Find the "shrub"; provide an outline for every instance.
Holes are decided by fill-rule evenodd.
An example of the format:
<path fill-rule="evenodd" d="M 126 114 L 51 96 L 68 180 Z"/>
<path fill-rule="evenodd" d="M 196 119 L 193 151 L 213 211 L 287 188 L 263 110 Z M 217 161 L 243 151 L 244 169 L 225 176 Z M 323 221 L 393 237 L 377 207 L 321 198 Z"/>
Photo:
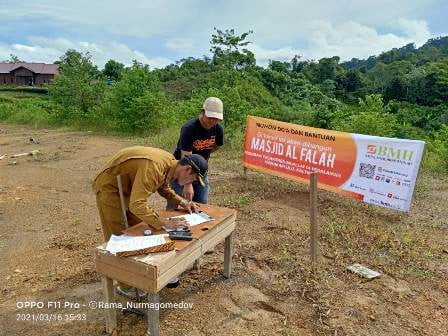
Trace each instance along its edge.
<path fill-rule="evenodd" d="M 378 136 L 391 137 L 395 136 L 398 125 L 395 116 L 390 113 L 390 108 L 388 105 L 384 105 L 381 95 L 367 95 L 364 100 L 360 99 L 358 105 L 359 106 L 351 107 L 347 106 L 338 113 L 332 123 L 332 127 L 335 129 L 347 132 Z"/>
<path fill-rule="evenodd" d="M 428 148 L 430 163 L 430 169 L 435 171 L 447 173 L 448 169 L 448 125 L 443 125 L 439 131 L 435 133 L 433 139 L 430 140 L 428 144 Z"/>

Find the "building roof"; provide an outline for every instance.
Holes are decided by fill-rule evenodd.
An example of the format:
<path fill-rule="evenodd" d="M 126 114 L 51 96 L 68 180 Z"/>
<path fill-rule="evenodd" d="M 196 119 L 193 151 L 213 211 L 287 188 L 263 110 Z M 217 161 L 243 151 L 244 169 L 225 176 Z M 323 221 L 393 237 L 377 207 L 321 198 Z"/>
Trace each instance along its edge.
<path fill-rule="evenodd" d="M 51 74 L 55 75 L 58 74 L 58 67 L 60 67 L 56 64 L 34 63 L 27 63 L 23 62 L 17 63 L 4 63 L 0 62 L 0 73 L 9 73 L 21 67 L 23 67 L 37 74 Z"/>

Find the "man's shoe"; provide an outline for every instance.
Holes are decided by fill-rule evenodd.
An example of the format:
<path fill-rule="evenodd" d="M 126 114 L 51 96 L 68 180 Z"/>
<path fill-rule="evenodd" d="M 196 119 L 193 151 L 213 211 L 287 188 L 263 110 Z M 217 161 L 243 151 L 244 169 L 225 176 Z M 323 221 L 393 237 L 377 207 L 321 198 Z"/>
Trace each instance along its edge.
<path fill-rule="evenodd" d="M 178 277 L 174 277 L 176 278 L 171 279 L 166 286 L 168 288 L 177 288 L 179 286 L 180 282 Z"/>
<path fill-rule="evenodd" d="M 117 286 L 115 291 L 116 293 L 117 294 L 123 296 L 132 300 L 140 300 L 146 298 L 147 294 L 145 291 L 139 290 L 138 289 L 138 293 L 139 297 L 137 299 L 137 295 L 136 288 L 131 287 L 129 288 L 122 288 L 119 286 Z"/>

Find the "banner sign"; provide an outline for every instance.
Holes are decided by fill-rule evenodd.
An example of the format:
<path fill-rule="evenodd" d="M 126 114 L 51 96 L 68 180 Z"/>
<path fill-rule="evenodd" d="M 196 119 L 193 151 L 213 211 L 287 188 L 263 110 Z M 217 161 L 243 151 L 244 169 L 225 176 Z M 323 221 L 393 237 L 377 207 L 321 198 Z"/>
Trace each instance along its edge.
<path fill-rule="evenodd" d="M 309 184 L 309 174 L 317 171 L 319 187 L 363 200 L 365 202 L 392 209 L 403 211 L 409 210 L 415 183 L 425 143 L 421 141 L 369 136 L 308 127 L 258 117 L 248 116 L 245 141 L 244 166 L 259 171 Z"/>

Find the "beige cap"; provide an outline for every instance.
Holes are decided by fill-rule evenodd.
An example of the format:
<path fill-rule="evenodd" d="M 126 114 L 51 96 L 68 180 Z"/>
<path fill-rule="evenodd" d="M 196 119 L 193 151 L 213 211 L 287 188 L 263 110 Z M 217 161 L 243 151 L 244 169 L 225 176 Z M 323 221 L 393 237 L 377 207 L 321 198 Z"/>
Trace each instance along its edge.
<path fill-rule="evenodd" d="M 223 120 L 223 103 L 219 98 L 213 97 L 209 97 L 204 101 L 203 108 L 206 116 L 212 118 L 216 118 L 222 120 Z"/>

